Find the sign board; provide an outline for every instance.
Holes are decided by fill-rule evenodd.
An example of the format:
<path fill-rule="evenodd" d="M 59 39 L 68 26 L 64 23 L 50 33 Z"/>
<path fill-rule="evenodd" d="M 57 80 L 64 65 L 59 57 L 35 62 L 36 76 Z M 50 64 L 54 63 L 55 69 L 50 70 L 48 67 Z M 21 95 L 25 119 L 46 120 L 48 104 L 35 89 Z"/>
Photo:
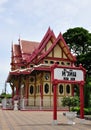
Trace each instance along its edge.
<path fill-rule="evenodd" d="M 54 79 L 61 80 L 75 81 L 84 81 L 84 74 L 82 70 L 74 69 L 58 68 L 55 68 L 54 71 Z"/>

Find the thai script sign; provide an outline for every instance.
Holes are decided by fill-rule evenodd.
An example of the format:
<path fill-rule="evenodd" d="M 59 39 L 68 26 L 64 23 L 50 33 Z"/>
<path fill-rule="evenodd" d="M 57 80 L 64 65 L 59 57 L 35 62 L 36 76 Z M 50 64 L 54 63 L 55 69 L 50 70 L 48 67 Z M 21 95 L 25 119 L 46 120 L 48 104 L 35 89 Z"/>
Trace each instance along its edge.
<path fill-rule="evenodd" d="M 61 68 L 55 68 L 54 71 L 54 79 L 61 80 L 69 80 L 72 81 L 70 80 L 75 81 L 84 81 L 84 75 L 82 70 L 71 69 Z"/>

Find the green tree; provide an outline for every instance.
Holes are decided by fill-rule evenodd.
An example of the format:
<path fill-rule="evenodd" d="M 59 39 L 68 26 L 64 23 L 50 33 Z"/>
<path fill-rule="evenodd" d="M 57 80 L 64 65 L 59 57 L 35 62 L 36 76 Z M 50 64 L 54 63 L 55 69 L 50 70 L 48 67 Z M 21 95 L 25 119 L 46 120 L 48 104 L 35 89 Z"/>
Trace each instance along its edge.
<path fill-rule="evenodd" d="M 11 98 L 13 96 L 11 94 L 7 94 L 4 92 L 5 93 L 1 93 L 0 97 L 3 98 Z"/>
<path fill-rule="evenodd" d="M 90 87 L 89 83 L 91 79 L 91 33 L 89 33 L 89 31 L 81 27 L 75 27 L 77 28 L 73 28 L 66 30 L 68 31 L 64 33 L 63 36 L 70 49 L 74 56 L 75 54 L 77 59 L 76 65 L 78 66 L 79 64 L 83 64 L 82 65 L 86 70 L 86 77 L 85 92 L 85 97 L 89 97 L 87 98 L 85 98 L 85 105 L 88 106 L 89 106 L 89 101 L 91 96 L 90 95 L 90 90 L 89 92 Z"/>
<path fill-rule="evenodd" d="M 64 33 L 63 36 L 65 40 L 73 54 L 77 55 L 77 56 L 82 54 L 86 54 L 86 53 L 90 52 L 91 46 L 91 34 L 88 32 L 89 31 L 81 27 L 75 27 L 77 28 L 68 29 L 67 32 Z"/>

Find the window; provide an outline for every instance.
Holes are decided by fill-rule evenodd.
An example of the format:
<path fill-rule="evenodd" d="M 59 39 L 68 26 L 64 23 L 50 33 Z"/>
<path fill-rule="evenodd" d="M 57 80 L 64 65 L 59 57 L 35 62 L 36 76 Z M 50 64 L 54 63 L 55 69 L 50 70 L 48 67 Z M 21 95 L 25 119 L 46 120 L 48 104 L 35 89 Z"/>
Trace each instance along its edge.
<path fill-rule="evenodd" d="M 62 65 L 64 65 L 64 62 L 61 62 Z"/>
<path fill-rule="evenodd" d="M 21 69 L 25 69 L 25 66 L 21 66 Z"/>
<path fill-rule="evenodd" d="M 63 92 L 63 85 L 61 83 L 59 86 L 59 93 L 62 94 Z"/>
<path fill-rule="evenodd" d="M 48 64 L 48 61 L 45 61 L 46 64 Z"/>
<path fill-rule="evenodd" d="M 31 84 L 30 89 L 30 94 L 33 94 L 34 90 L 34 88 Z"/>
<path fill-rule="evenodd" d="M 65 63 L 68 65 L 70 65 L 70 62 Z"/>
<path fill-rule="evenodd" d="M 54 64 L 54 61 L 50 61 L 50 64 Z"/>
<path fill-rule="evenodd" d="M 47 72 L 45 75 L 45 79 L 48 80 L 49 78 L 49 74 Z"/>
<path fill-rule="evenodd" d="M 30 65 L 30 67 L 33 67 L 33 65 Z"/>
<path fill-rule="evenodd" d="M 46 83 L 44 87 L 44 92 L 47 94 L 49 91 L 49 85 Z"/>
<path fill-rule="evenodd" d="M 70 85 L 67 85 L 66 87 L 66 91 L 69 95 L 70 91 Z"/>
<path fill-rule="evenodd" d="M 59 64 L 59 62 L 55 62 L 58 64 Z"/>

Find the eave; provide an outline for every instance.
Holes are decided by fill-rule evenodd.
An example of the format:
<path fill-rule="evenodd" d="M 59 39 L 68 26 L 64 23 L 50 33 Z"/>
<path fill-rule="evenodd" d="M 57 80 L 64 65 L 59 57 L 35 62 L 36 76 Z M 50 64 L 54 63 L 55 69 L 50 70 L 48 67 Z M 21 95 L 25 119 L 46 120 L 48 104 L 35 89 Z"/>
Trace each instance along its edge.
<path fill-rule="evenodd" d="M 14 70 L 9 72 L 8 79 L 7 77 L 7 82 L 10 82 L 10 79 L 12 79 L 12 77 L 16 75 L 16 76 L 23 75 L 29 75 L 33 73 L 33 72 L 40 71 L 51 71 L 51 67 L 47 65 L 41 64 L 39 65 L 33 67 L 33 68 L 19 69 Z"/>

